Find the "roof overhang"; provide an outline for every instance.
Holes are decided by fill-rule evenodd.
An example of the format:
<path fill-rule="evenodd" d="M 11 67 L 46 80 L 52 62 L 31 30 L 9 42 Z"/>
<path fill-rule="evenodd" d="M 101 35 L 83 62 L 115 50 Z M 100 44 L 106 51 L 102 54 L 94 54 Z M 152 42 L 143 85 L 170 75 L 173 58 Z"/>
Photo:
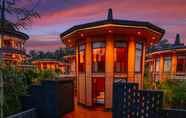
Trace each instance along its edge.
<path fill-rule="evenodd" d="M 140 32 L 142 37 L 147 39 L 150 41 L 147 42 L 151 43 L 155 43 L 159 41 L 161 39 L 165 32 L 166 31 L 150 23 L 146 22 L 129 21 L 121 20 L 104 20 L 106 21 L 101 21 L 97 22 L 89 23 L 81 25 L 75 26 L 66 31 L 60 35 L 62 41 L 68 46 L 69 46 L 69 41 L 72 46 L 73 46 L 75 41 L 76 40 L 81 37 L 83 36 L 90 35 L 98 35 L 111 33 L 114 34 L 119 34 L 129 35 L 133 34 L 136 35 L 138 31 L 139 32 Z M 149 40 L 153 37 L 154 38 L 153 40 Z"/>

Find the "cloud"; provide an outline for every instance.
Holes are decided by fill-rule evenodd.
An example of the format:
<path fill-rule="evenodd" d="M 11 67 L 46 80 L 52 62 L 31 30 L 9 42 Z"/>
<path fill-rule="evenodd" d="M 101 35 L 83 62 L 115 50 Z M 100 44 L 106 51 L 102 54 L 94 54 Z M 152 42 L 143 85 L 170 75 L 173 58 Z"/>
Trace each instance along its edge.
<path fill-rule="evenodd" d="M 60 40 L 58 36 L 59 35 L 32 35 L 34 36 L 30 36 L 32 37 L 27 41 L 25 46 L 27 47 L 27 51 L 34 50 L 32 49 L 37 50 L 41 50 L 46 52 L 47 51 L 53 51 L 58 48 L 62 47 L 66 47 L 65 46 Z"/>
<path fill-rule="evenodd" d="M 40 37 L 43 41 L 48 40 L 56 42 L 60 38 L 56 35 L 58 35 L 74 25 L 78 25 L 84 23 L 105 19 L 107 15 L 107 8 L 113 8 L 114 18 L 119 19 L 133 20 L 148 21 L 165 29 L 166 29 L 166 33 L 164 38 L 168 38 L 171 42 L 174 40 L 176 33 L 180 33 L 186 44 L 186 18 L 185 14 L 186 8 L 186 0 L 129 0 L 108 0 L 104 1 L 100 0 L 99 1 L 95 0 L 89 0 L 85 1 L 77 0 L 68 2 L 61 0 L 43 0 L 42 5 L 40 9 L 42 13 L 41 19 L 36 19 L 34 22 L 29 34 L 37 35 L 38 34 L 43 35 L 43 37 L 38 36 L 34 37 L 31 36 L 31 40 L 36 39 L 40 40 Z M 50 37 L 49 34 L 55 35 L 57 36 Z"/>

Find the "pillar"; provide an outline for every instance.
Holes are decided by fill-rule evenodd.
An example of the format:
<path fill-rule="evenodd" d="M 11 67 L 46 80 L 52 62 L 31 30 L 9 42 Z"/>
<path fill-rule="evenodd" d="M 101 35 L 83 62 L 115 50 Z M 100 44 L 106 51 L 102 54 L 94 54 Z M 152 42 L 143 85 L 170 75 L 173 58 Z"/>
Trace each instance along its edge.
<path fill-rule="evenodd" d="M 177 60 L 177 56 L 175 52 L 172 56 L 172 60 L 171 69 L 171 73 L 172 77 L 176 74 Z"/>
<path fill-rule="evenodd" d="M 74 58 L 76 58 L 75 63 L 76 61 L 76 73 L 77 87 L 77 98 L 79 103 L 80 98 L 79 89 L 80 91 L 79 84 L 79 73 L 78 69 L 79 71 L 78 64 L 79 60 L 78 62 L 79 58 L 78 57 L 79 53 L 78 55 L 79 51 L 78 43 L 76 40 L 75 47 L 75 53 L 76 57 Z M 67 71 L 67 70 L 66 69 L 66 71 Z"/>
<path fill-rule="evenodd" d="M 106 39 L 106 54 L 105 69 L 105 108 L 108 109 L 112 108 L 112 93 L 113 82 L 114 62 L 114 53 L 113 55 L 114 51 L 113 36 L 109 35 Z"/>
<path fill-rule="evenodd" d="M 144 42 L 143 44 L 143 48 L 142 57 L 141 64 L 142 62 L 141 67 L 142 65 L 141 70 L 142 68 L 141 72 L 141 75 L 140 88 L 143 88 L 144 80 L 144 74 L 145 62 L 145 58 L 146 46 Z"/>
<path fill-rule="evenodd" d="M 91 54 L 92 50 L 91 45 L 91 40 L 90 38 L 86 38 L 86 44 L 85 48 L 86 46 L 85 53 L 86 57 L 85 55 L 86 65 L 86 76 L 85 74 L 86 82 L 85 80 L 86 84 L 86 106 L 92 106 L 92 75 L 91 77 L 92 73 L 92 65 L 91 67 L 92 61 L 92 52 Z"/>
<path fill-rule="evenodd" d="M 163 76 L 164 66 L 164 60 L 163 55 L 160 55 L 160 80 L 163 80 Z"/>
<path fill-rule="evenodd" d="M 136 44 L 135 37 L 130 37 L 128 44 L 128 82 L 134 82 L 135 80 L 135 58 L 136 48 Z"/>

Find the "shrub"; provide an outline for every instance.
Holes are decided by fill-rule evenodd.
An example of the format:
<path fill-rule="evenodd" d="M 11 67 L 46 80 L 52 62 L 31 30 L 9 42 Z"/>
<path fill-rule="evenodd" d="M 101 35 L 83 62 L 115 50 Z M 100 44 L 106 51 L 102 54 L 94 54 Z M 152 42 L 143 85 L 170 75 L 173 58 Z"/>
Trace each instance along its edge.
<path fill-rule="evenodd" d="M 28 87 L 26 83 L 25 82 L 25 77 L 24 73 L 18 72 L 15 67 L 16 66 L 8 66 L 1 64 L 0 68 L 1 78 L 3 81 L 4 94 L 3 95 L 4 100 L 3 104 L 3 108 L 4 116 L 6 116 L 13 113 L 18 112 L 21 110 L 20 97 L 21 96 L 23 96 L 27 94 L 27 89 Z"/>

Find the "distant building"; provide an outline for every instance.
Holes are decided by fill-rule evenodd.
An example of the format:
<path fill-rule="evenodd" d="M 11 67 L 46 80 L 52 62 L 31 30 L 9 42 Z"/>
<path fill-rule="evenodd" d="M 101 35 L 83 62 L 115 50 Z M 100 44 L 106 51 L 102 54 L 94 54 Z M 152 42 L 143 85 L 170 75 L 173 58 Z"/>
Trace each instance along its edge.
<path fill-rule="evenodd" d="M 0 26 L 0 58 L 4 63 L 8 64 L 12 63 L 13 64 L 20 64 L 27 60 L 28 56 L 25 51 L 24 45 L 27 39 L 28 41 L 29 37 L 29 36 L 23 33 L 16 30 L 10 22 L 6 21 L 5 21 L 3 26 L 5 27 L 3 29 L 2 26 L 1 21 Z"/>
<path fill-rule="evenodd" d="M 64 56 L 64 60 L 66 64 L 66 73 L 64 74 L 69 74 L 75 76 L 76 75 L 75 64 L 76 60 L 75 62 L 76 58 L 76 56 L 74 55 L 67 55 L 69 56 Z"/>
<path fill-rule="evenodd" d="M 36 60 L 32 61 L 32 64 L 36 66 L 37 70 L 41 71 L 44 70 L 59 71 L 60 69 L 61 74 L 64 74 L 65 72 L 65 63 L 63 63 L 60 61 L 52 59 L 39 59 L 41 60 Z"/>
<path fill-rule="evenodd" d="M 112 95 L 113 81 L 120 79 L 124 79 L 130 82 L 138 83 L 141 88 L 143 87 L 144 69 L 145 53 L 146 47 L 159 41 L 164 34 L 164 30 L 148 22 L 122 20 L 113 19 L 112 12 L 109 8 L 108 18 L 105 20 L 98 21 L 81 25 L 78 25 L 71 28 L 64 32 L 60 35 L 62 40 L 68 47 L 72 47 L 76 49 L 76 64 L 77 86 L 77 95 L 78 103 L 82 104 L 86 106 L 90 107 L 98 105 L 103 105 L 106 110 L 112 108 Z"/>
<path fill-rule="evenodd" d="M 153 81 L 159 81 L 169 79 L 186 79 L 186 46 L 182 43 L 180 41 L 179 35 L 177 35 L 176 38 L 175 43 L 167 46 L 157 46 L 148 50 L 148 54 L 146 56 L 146 61 L 147 73 L 148 73 L 150 77 L 148 78 L 152 78 Z"/>

